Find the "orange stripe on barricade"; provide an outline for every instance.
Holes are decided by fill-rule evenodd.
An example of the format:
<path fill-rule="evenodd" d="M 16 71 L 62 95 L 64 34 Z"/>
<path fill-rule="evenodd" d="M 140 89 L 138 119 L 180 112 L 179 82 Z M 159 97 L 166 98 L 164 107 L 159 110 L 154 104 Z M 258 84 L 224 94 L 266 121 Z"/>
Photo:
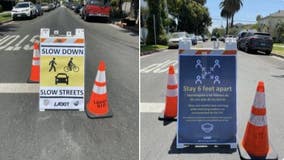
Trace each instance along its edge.
<path fill-rule="evenodd" d="M 84 43 L 84 39 L 80 38 L 79 38 L 75 40 L 74 43 Z"/>
<path fill-rule="evenodd" d="M 55 38 L 53 42 L 56 43 L 63 43 L 68 39 L 64 38 L 56 38 L 56 40 Z"/>
<path fill-rule="evenodd" d="M 253 114 L 257 116 L 262 116 L 266 115 L 266 108 L 257 108 L 253 106 L 251 112 Z"/>
<path fill-rule="evenodd" d="M 233 55 L 237 53 L 237 51 L 235 50 L 225 50 L 223 53 L 223 55 Z"/>
<path fill-rule="evenodd" d="M 45 39 L 47 38 L 41 38 L 40 41 L 41 43 L 47 40 Z"/>
<path fill-rule="evenodd" d="M 210 54 L 211 52 L 211 50 L 197 50 L 195 54 L 197 55 L 202 54 Z"/>
<path fill-rule="evenodd" d="M 36 60 L 40 60 L 40 57 L 34 57 L 31 59 Z"/>

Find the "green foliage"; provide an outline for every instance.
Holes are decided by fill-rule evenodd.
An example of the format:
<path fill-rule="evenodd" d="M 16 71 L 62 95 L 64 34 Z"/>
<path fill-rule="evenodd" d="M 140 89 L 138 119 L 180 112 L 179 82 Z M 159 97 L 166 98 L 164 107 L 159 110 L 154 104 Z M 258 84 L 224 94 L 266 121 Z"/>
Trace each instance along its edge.
<path fill-rule="evenodd" d="M 147 19 L 148 34 L 146 42 L 148 45 L 151 44 L 155 44 L 155 39 L 154 30 L 153 23 L 154 25 L 153 15 L 155 15 L 155 22 L 156 34 L 157 44 L 167 44 L 167 37 L 164 28 L 163 24 L 164 20 L 161 18 L 165 18 L 165 15 L 164 10 L 162 7 L 162 3 L 160 3 L 164 0 L 148 0 L 149 12 L 149 16 Z"/>
<path fill-rule="evenodd" d="M 221 10 L 224 10 L 229 13 L 226 14 L 230 15 L 231 21 L 231 27 L 233 27 L 234 16 L 236 12 L 237 13 L 243 5 L 243 0 L 222 0 L 219 5 Z"/>
<path fill-rule="evenodd" d="M 229 29 L 228 34 L 231 35 L 237 35 L 240 31 L 240 29 L 235 27 L 233 27 Z"/>
<path fill-rule="evenodd" d="M 276 36 L 277 40 L 276 38 L 277 42 L 284 42 L 284 22 L 281 22 L 276 25 L 276 29 L 277 37 Z"/>
<path fill-rule="evenodd" d="M 211 23 L 211 18 L 210 18 L 208 9 L 200 4 L 194 1 L 188 1 L 190 2 L 183 1 L 181 4 L 178 14 L 179 16 L 179 20 L 178 29 L 181 31 L 187 31 L 188 33 L 203 34 L 207 28 L 207 26 L 210 26 L 212 22 Z"/>
<path fill-rule="evenodd" d="M 212 36 L 216 36 L 218 38 L 222 36 L 225 36 L 225 29 L 223 28 L 214 28 L 212 31 Z"/>

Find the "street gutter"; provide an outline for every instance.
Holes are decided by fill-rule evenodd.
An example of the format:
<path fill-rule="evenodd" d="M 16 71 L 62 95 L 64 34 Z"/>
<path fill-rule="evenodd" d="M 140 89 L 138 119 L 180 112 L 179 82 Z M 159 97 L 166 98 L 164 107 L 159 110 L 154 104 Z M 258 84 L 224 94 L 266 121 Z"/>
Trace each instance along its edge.
<path fill-rule="evenodd" d="M 273 56 L 277 56 L 275 57 L 283 58 L 284 60 L 284 56 L 282 55 L 277 54 L 273 53 L 270 54 Z"/>
<path fill-rule="evenodd" d="M 143 56 L 151 54 L 156 52 L 160 52 L 168 49 L 166 48 L 164 49 L 158 49 L 150 51 L 140 52 L 140 56 Z"/>
<path fill-rule="evenodd" d="M 12 19 L 6 21 L 0 22 L 0 25 L 2 25 L 6 23 L 8 23 L 12 21 Z"/>

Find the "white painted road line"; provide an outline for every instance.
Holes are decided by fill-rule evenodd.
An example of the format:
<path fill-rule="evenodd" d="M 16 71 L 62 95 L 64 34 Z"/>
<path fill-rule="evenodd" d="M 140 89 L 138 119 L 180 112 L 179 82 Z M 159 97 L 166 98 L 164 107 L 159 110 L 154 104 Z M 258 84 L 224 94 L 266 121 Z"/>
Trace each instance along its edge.
<path fill-rule="evenodd" d="M 18 51 L 22 49 L 23 50 L 32 50 L 33 48 L 33 44 L 35 40 L 39 38 L 39 35 L 30 36 L 29 34 L 25 35 L 22 35 L 24 36 L 18 35 L 7 35 L 1 38 L 0 41 L 0 50 L 11 51 Z M 30 38 L 32 39 L 29 39 Z"/>
<path fill-rule="evenodd" d="M 140 73 L 156 73 L 154 74 L 166 73 L 168 70 L 169 65 L 172 65 L 177 66 L 178 63 L 177 60 L 166 60 L 166 61 L 159 63 L 155 63 L 141 69 L 140 68 Z M 178 71 L 176 68 L 175 72 L 178 73 Z"/>
<path fill-rule="evenodd" d="M 0 93 L 39 93 L 39 84 L 35 84 L 19 83 L 0 83 Z"/>
<path fill-rule="evenodd" d="M 162 113 L 164 110 L 165 104 L 163 103 L 140 103 L 139 109 L 140 111 L 140 113 Z"/>

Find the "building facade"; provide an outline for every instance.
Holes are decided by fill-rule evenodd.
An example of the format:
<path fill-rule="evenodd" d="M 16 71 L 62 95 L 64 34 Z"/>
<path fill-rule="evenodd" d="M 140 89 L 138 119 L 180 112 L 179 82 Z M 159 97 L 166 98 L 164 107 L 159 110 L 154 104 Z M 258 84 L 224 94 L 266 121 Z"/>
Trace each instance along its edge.
<path fill-rule="evenodd" d="M 266 32 L 270 33 L 273 38 L 276 39 L 278 38 L 277 32 L 277 28 L 276 30 L 278 24 L 282 22 L 284 22 L 284 10 L 279 10 L 278 12 L 270 14 L 270 15 L 260 19 L 258 22 L 259 23 L 259 27 L 260 31 L 265 32 Z"/>

